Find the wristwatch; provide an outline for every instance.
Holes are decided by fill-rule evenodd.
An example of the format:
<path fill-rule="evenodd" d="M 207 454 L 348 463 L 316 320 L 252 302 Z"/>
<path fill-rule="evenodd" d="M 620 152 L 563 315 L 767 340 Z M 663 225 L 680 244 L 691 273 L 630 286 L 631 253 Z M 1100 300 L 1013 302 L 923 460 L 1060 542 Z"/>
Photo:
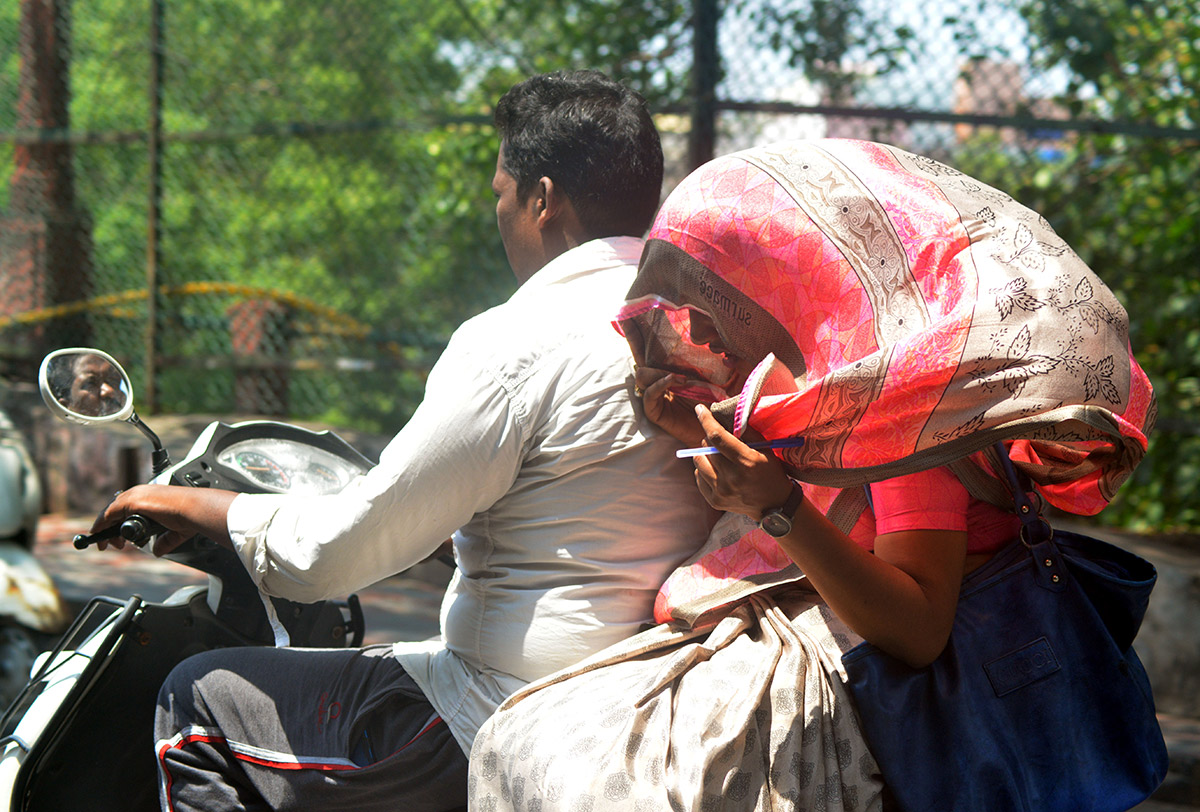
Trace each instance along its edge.
<path fill-rule="evenodd" d="M 794 517 L 804 498 L 804 494 L 798 483 L 792 482 L 792 491 L 787 500 L 782 506 L 765 511 L 759 523 L 759 527 L 774 538 L 782 538 L 792 531 Z"/>

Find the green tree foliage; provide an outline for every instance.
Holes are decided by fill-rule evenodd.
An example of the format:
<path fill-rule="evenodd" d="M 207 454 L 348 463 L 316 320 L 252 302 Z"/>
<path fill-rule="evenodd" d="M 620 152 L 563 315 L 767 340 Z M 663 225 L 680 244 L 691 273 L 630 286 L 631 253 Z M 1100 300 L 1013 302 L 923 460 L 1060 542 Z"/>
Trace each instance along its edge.
<path fill-rule="evenodd" d="M 486 79 L 481 84 L 491 98 L 498 95 L 515 81 L 531 74 L 561 69 L 590 68 L 600 70 L 629 84 L 643 94 L 653 106 L 683 100 L 688 87 L 691 0 L 549 0 L 539 3 L 514 3 L 501 0 L 454 0 L 473 25 L 476 37 L 464 47 L 483 56 L 482 63 L 488 67 Z"/>
<path fill-rule="evenodd" d="M 445 179 L 464 168 L 445 169 L 435 149 L 445 120 L 463 112 L 455 95 L 460 85 L 459 71 L 441 51 L 444 40 L 461 36 L 461 20 L 443 4 L 352 2 L 333 4 L 184 0 L 165 4 L 162 102 L 164 131 L 160 282 L 167 285 L 201 282 L 242 283 L 298 294 L 368 324 L 387 325 L 395 334 L 440 335 L 446 321 L 490 303 L 495 285 L 456 286 L 452 302 L 445 283 L 423 271 L 438 255 L 428 247 L 465 236 L 478 219 L 473 210 L 444 212 Z M 72 65 L 72 128 L 85 132 L 138 132 L 150 114 L 146 3 L 77 4 Z M 93 215 L 97 274 L 106 293 L 144 285 L 147 179 L 144 145 L 126 149 L 92 148 L 80 154 L 82 192 Z M 163 321 L 164 352 L 175 357 L 229 355 L 220 303 L 209 301 L 210 314 L 197 302 Z M 420 394 L 420 376 L 398 375 L 399 391 L 381 385 L 375 398 L 330 397 L 336 412 L 374 422 L 402 420 Z M 160 385 L 167 410 L 218 409 L 229 400 L 230 375 L 213 372 L 201 377 L 208 390 L 197 390 L 195 373 L 183 371 Z M 456 191 L 483 199 L 488 177 L 470 170 Z M 503 278 L 503 254 L 475 271 L 481 278 Z M 115 330 L 110 343 L 141 337 Z"/>
<path fill-rule="evenodd" d="M 1160 416 L 1147 458 L 1102 518 L 1132 526 L 1162 529 L 1200 530 L 1200 502 L 1194 485 L 1200 478 L 1200 314 L 1200 153 L 1194 140 L 1099 134 L 1082 134 L 1065 138 L 1062 154 L 1049 161 L 1032 152 L 1024 158 L 977 141 L 959 153 L 959 166 L 999 186 L 1041 213 L 1120 296 L 1130 314 L 1132 348 L 1155 386 Z M 1043 67 L 1066 65 L 1070 70 L 1069 97 L 1088 99 L 1073 105 L 1081 114 L 1193 130 L 1200 121 L 1200 23 L 1191 0 L 1157 0 L 1153 3 L 1122 0 L 1038 0 L 1022 8 L 1042 48 L 1038 55 Z"/>
<path fill-rule="evenodd" d="M 489 120 L 499 93 L 530 72 L 586 66 L 606 70 L 659 100 L 681 97 L 682 74 L 662 66 L 686 26 L 682 3 L 556 2 L 552 6 L 480 0 L 324 3 L 277 0 L 181 0 L 165 4 L 162 99 L 164 135 L 160 283 L 173 286 L 194 282 L 238 283 L 298 294 L 374 328 L 375 344 L 399 347 L 401 368 L 374 377 L 316 373 L 294 379 L 328 405 L 314 417 L 388 431 L 398 428 L 421 397 L 422 375 L 444 339 L 462 320 L 506 298 L 515 286 L 496 233 L 490 182 L 498 146 Z M 79 150 L 81 194 L 93 215 L 96 264 L 101 293 L 135 289 L 144 285 L 148 186 L 143 132 L 150 108 L 147 3 L 114 0 L 73 6 L 72 125 L 77 132 L 133 134 L 123 148 L 107 145 Z M 229 354 L 224 300 L 181 303 L 162 324 L 163 352 L 171 358 L 218 358 Z M 183 367 L 159 383 L 166 411 L 220 410 L 229 400 L 233 376 L 213 368 L 202 377 Z M 143 337 L 125 322 L 99 334 L 111 349 L 136 357 Z"/>
<path fill-rule="evenodd" d="M 899 67 L 907 55 L 907 50 L 914 40 L 915 32 L 907 25 L 895 23 L 886 13 L 868 9 L 862 0 L 808 0 L 802 3 L 791 0 L 768 0 L 757 2 L 742 1 L 733 3 L 734 10 L 745 14 L 764 34 L 764 43 L 772 50 L 785 56 L 790 67 L 802 68 L 807 78 L 823 86 L 825 97 L 835 103 L 849 103 L 863 84 L 863 78 L 854 65 L 870 64 L 881 74 Z"/>

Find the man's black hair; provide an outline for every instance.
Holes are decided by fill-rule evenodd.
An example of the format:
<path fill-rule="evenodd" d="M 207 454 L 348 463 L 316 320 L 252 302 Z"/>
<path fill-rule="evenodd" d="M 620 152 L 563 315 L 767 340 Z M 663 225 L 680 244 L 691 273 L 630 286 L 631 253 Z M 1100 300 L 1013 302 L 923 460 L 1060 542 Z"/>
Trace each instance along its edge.
<path fill-rule="evenodd" d="M 663 159 L 659 135 L 643 98 L 634 91 L 596 71 L 574 71 L 537 75 L 514 86 L 499 100 L 494 115 L 503 150 L 502 168 L 516 179 L 518 198 L 524 202 L 541 177 L 549 177 L 571 201 L 582 225 L 592 239 L 613 236 L 641 236 L 648 230 L 658 206 L 663 176 Z"/>

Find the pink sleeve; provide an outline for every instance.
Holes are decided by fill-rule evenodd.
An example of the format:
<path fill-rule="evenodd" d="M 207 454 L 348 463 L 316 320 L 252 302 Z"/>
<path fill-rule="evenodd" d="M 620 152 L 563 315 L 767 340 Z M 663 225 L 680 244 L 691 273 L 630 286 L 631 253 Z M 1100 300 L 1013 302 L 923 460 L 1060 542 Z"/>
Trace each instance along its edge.
<path fill-rule="evenodd" d="M 943 530 L 966 531 L 968 526 L 969 493 L 957 478 L 945 468 L 937 468 L 872 484 L 870 488 L 876 522 L 875 531 L 877 535 L 909 530 Z"/>

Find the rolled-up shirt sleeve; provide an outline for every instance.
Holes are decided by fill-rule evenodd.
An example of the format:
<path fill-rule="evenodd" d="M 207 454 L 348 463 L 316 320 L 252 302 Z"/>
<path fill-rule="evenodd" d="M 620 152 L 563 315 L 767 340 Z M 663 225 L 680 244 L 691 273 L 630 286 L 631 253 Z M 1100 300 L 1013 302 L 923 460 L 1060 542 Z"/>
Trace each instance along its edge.
<path fill-rule="evenodd" d="M 420 562 L 476 513 L 486 509 L 509 490 L 519 470 L 524 444 L 521 412 L 504 389 L 472 353 L 470 334 L 484 331 L 460 328 L 429 376 L 424 400 L 411 419 L 384 450 L 378 465 L 331 496 L 239 494 L 230 507 L 227 524 L 234 547 L 256 584 L 267 594 L 308 602 L 339 596 L 364 587 Z"/>

